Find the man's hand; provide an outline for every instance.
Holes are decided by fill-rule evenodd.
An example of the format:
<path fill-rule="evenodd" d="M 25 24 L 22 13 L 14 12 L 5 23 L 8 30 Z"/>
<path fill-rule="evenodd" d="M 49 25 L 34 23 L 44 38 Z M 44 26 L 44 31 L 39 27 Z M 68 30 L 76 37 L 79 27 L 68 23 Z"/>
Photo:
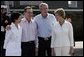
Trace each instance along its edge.
<path fill-rule="evenodd" d="M 10 25 L 7 25 L 5 30 L 10 30 L 11 29 Z"/>
<path fill-rule="evenodd" d="M 6 25 L 8 22 L 6 19 L 5 21 Z"/>

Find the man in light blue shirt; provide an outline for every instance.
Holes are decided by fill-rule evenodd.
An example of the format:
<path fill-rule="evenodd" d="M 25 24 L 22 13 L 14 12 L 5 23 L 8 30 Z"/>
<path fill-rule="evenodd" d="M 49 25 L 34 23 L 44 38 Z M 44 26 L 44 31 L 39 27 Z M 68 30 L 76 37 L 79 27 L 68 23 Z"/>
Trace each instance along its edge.
<path fill-rule="evenodd" d="M 52 27 L 56 21 L 55 16 L 52 14 L 48 13 L 48 4 L 44 3 L 41 3 L 39 6 L 39 7 L 41 14 L 38 15 L 34 17 L 34 19 L 37 25 L 38 37 L 38 44 L 39 42 L 38 47 L 38 55 L 41 56 L 45 56 L 46 55 L 46 51 L 47 51 L 47 55 L 50 56 L 51 56 L 51 47 L 50 49 L 51 39 Z"/>
<path fill-rule="evenodd" d="M 52 27 L 54 23 L 55 17 L 54 19 L 54 15 L 47 13 L 47 17 L 45 18 L 40 14 L 35 17 L 36 21 L 35 19 L 37 25 L 38 33 L 39 38 L 40 37 L 44 37 L 45 38 L 51 36 Z"/>

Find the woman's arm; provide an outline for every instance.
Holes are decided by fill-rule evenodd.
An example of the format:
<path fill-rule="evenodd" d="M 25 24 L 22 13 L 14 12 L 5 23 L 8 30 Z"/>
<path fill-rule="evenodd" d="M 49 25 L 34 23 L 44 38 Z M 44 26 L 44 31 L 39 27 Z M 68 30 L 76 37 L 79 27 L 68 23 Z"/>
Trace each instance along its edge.
<path fill-rule="evenodd" d="M 69 34 L 70 46 L 74 47 L 72 46 L 74 46 L 74 42 L 73 33 L 73 28 L 71 22 L 69 25 Z"/>
<path fill-rule="evenodd" d="M 6 33 L 4 43 L 4 47 L 2 48 L 6 49 L 7 45 L 10 40 L 10 39 L 12 36 L 11 30 L 7 30 Z"/>
<path fill-rule="evenodd" d="M 51 44 L 51 48 L 55 47 L 54 46 L 54 41 L 56 37 L 55 33 L 54 29 L 55 31 L 54 26 L 52 32 Z"/>
<path fill-rule="evenodd" d="M 73 28 L 71 22 L 70 24 L 69 31 L 69 35 L 70 45 L 70 49 L 69 54 L 71 54 L 71 56 L 74 52 L 74 48 L 72 47 L 74 47 L 74 43 L 73 32 Z"/>
<path fill-rule="evenodd" d="M 53 27 L 52 33 L 51 44 L 51 55 L 54 56 L 55 56 L 54 48 L 54 44 L 56 36 L 54 29 L 55 30 Z"/>

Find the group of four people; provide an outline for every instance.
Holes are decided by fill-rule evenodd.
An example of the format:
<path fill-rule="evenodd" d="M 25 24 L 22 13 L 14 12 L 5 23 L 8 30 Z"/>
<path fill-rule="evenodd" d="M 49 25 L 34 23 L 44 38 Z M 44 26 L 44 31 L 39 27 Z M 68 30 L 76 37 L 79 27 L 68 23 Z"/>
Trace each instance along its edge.
<path fill-rule="evenodd" d="M 51 55 L 58 56 L 70 56 L 73 50 L 73 46 L 74 42 L 73 37 L 73 30 L 72 26 L 70 22 L 64 20 L 65 16 L 65 13 L 63 9 L 61 8 L 57 9 L 55 12 L 55 16 L 52 14 L 48 13 L 48 4 L 44 3 L 41 3 L 39 6 L 39 7 L 41 14 L 39 14 L 33 18 L 32 15 L 33 17 L 33 12 L 32 8 L 27 6 L 26 8 L 25 6 L 24 13 L 24 18 L 21 19 L 21 23 L 19 19 L 20 14 L 18 13 L 14 13 L 11 15 L 11 19 L 12 21 L 11 25 L 7 27 L 5 38 L 4 45 L 4 49 L 6 49 L 6 56 L 35 56 L 36 52 L 36 47 L 38 50 L 38 56 L 53 56 Z M 10 26 L 10 30 L 9 28 Z"/>

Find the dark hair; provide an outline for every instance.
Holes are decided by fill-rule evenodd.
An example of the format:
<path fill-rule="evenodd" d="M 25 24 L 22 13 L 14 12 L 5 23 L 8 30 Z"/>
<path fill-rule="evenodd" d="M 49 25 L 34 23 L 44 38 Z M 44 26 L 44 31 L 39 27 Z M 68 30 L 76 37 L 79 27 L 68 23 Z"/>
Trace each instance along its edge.
<path fill-rule="evenodd" d="M 12 13 L 11 16 L 11 21 L 14 22 L 15 22 L 16 19 L 17 21 L 18 17 L 19 19 L 20 13 L 16 12 L 14 13 Z"/>
<path fill-rule="evenodd" d="M 24 12 L 26 12 L 27 9 L 32 9 L 32 7 L 28 6 L 24 8 Z"/>

